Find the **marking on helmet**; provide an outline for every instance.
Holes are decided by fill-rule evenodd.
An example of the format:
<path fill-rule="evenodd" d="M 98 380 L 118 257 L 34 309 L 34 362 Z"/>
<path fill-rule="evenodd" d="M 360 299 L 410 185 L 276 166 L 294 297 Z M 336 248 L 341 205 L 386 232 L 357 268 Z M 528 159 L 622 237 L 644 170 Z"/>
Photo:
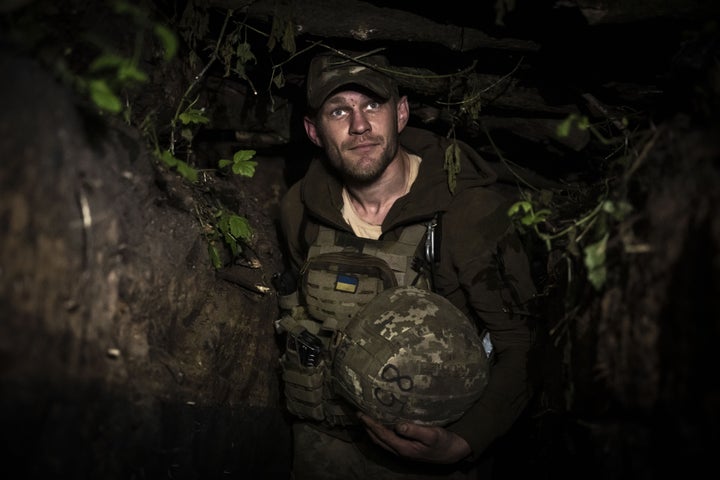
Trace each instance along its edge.
<path fill-rule="evenodd" d="M 381 378 L 387 382 L 396 383 L 400 390 L 405 392 L 413 389 L 413 380 L 411 376 L 405 375 L 400 375 L 400 371 L 396 366 L 392 364 L 387 364 L 383 369 L 381 373 Z"/>
<path fill-rule="evenodd" d="M 401 391 L 405 392 L 412 391 L 414 384 L 412 377 L 405 375 L 401 375 L 399 370 L 395 365 L 389 364 L 382 369 L 380 377 L 388 383 L 395 383 Z M 404 402 L 391 391 L 379 387 L 373 389 L 373 394 L 378 403 L 386 407 L 392 407 L 397 404 L 401 411 L 406 402 Z"/>

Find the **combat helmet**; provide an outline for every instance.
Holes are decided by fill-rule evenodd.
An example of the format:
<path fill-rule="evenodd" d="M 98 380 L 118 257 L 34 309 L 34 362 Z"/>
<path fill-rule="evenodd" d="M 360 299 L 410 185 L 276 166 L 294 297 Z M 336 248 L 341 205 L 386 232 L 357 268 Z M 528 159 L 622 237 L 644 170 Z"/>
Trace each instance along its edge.
<path fill-rule="evenodd" d="M 489 361 L 476 326 L 457 308 L 445 298 L 428 290 L 412 287 L 402 286 L 387 289 L 380 293 L 352 318 L 344 331 L 337 334 L 335 355 L 332 364 L 332 385 L 335 393 L 369 415 L 386 424 L 407 421 L 425 425 L 446 425 L 460 418 L 479 397 L 488 383 Z"/>

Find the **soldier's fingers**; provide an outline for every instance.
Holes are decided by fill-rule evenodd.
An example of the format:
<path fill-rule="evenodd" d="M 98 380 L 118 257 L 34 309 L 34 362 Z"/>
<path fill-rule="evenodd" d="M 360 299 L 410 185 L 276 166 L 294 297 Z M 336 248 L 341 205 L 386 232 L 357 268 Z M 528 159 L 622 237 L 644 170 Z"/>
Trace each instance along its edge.
<path fill-rule="evenodd" d="M 366 431 L 373 441 L 375 443 L 384 449 L 396 455 L 399 455 L 398 451 L 389 444 L 382 438 L 371 429 L 369 427 Z"/>
<path fill-rule="evenodd" d="M 439 436 L 438 428 L 419 425 L 411 423 L 401 423 L 396 426 L 396 432 L 403 437 L 416 441 L 426 446 L 433 446 L 438 442 Z"/>

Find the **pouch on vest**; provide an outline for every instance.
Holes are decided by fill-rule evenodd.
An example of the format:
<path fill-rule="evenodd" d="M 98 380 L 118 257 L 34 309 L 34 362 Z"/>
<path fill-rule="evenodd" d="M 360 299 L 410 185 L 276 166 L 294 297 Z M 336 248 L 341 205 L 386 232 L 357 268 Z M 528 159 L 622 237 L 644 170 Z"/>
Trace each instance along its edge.
<path fill-rule="evenodd" d="M 276 328 L 286 333 L 286 349 L 280 359 L 282 370 L 282 376 L 285 386 L 286 406 L 291 413 L 302 418 L 318 420 L 325 420 L 324 408 L 324 393 L 327 367 L 324 357 L 326 350 L 321 339 L 309 331 L 290 316 L 283 316 L 276 324 Z"/>
<path fill-rule="evenodd" d="M 286 405 L 289 411 L 298 417 L 322 421 L 325 417 L 323 406 L 324 402 L 323 392 L 324 388 L 326 367 L 322 364 L 315 367 L 302 367 L 297 365 L 289 355 L 282 355 L 281 360 L 283 373 L 284 391 L 286 398 Z"/>
<path fill-rule="evenodd" d="M 373 255 L 351 251 L 322 253 L 309 259 L 301 272 L 301 291 L 308 314 L 322 323 L 322 329 L 330 331 L 342 330 L 356 313 L 378 294 L 385 289 L 397 286 L 395 274 L 385 261 Z"/>

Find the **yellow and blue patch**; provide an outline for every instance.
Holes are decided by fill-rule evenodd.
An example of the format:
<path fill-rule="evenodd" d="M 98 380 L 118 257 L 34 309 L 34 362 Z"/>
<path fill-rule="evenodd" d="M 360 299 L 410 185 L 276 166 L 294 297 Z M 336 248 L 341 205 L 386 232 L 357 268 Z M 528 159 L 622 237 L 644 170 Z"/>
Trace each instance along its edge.
<path fill-rule="evenodd" d="M 335 285 L 335 291 L 341 291 L 351 293 L 356 293 L 359 283 L 359 278 L 348 275 L 342 274 L 338 274 L 336 278 Z"/>

